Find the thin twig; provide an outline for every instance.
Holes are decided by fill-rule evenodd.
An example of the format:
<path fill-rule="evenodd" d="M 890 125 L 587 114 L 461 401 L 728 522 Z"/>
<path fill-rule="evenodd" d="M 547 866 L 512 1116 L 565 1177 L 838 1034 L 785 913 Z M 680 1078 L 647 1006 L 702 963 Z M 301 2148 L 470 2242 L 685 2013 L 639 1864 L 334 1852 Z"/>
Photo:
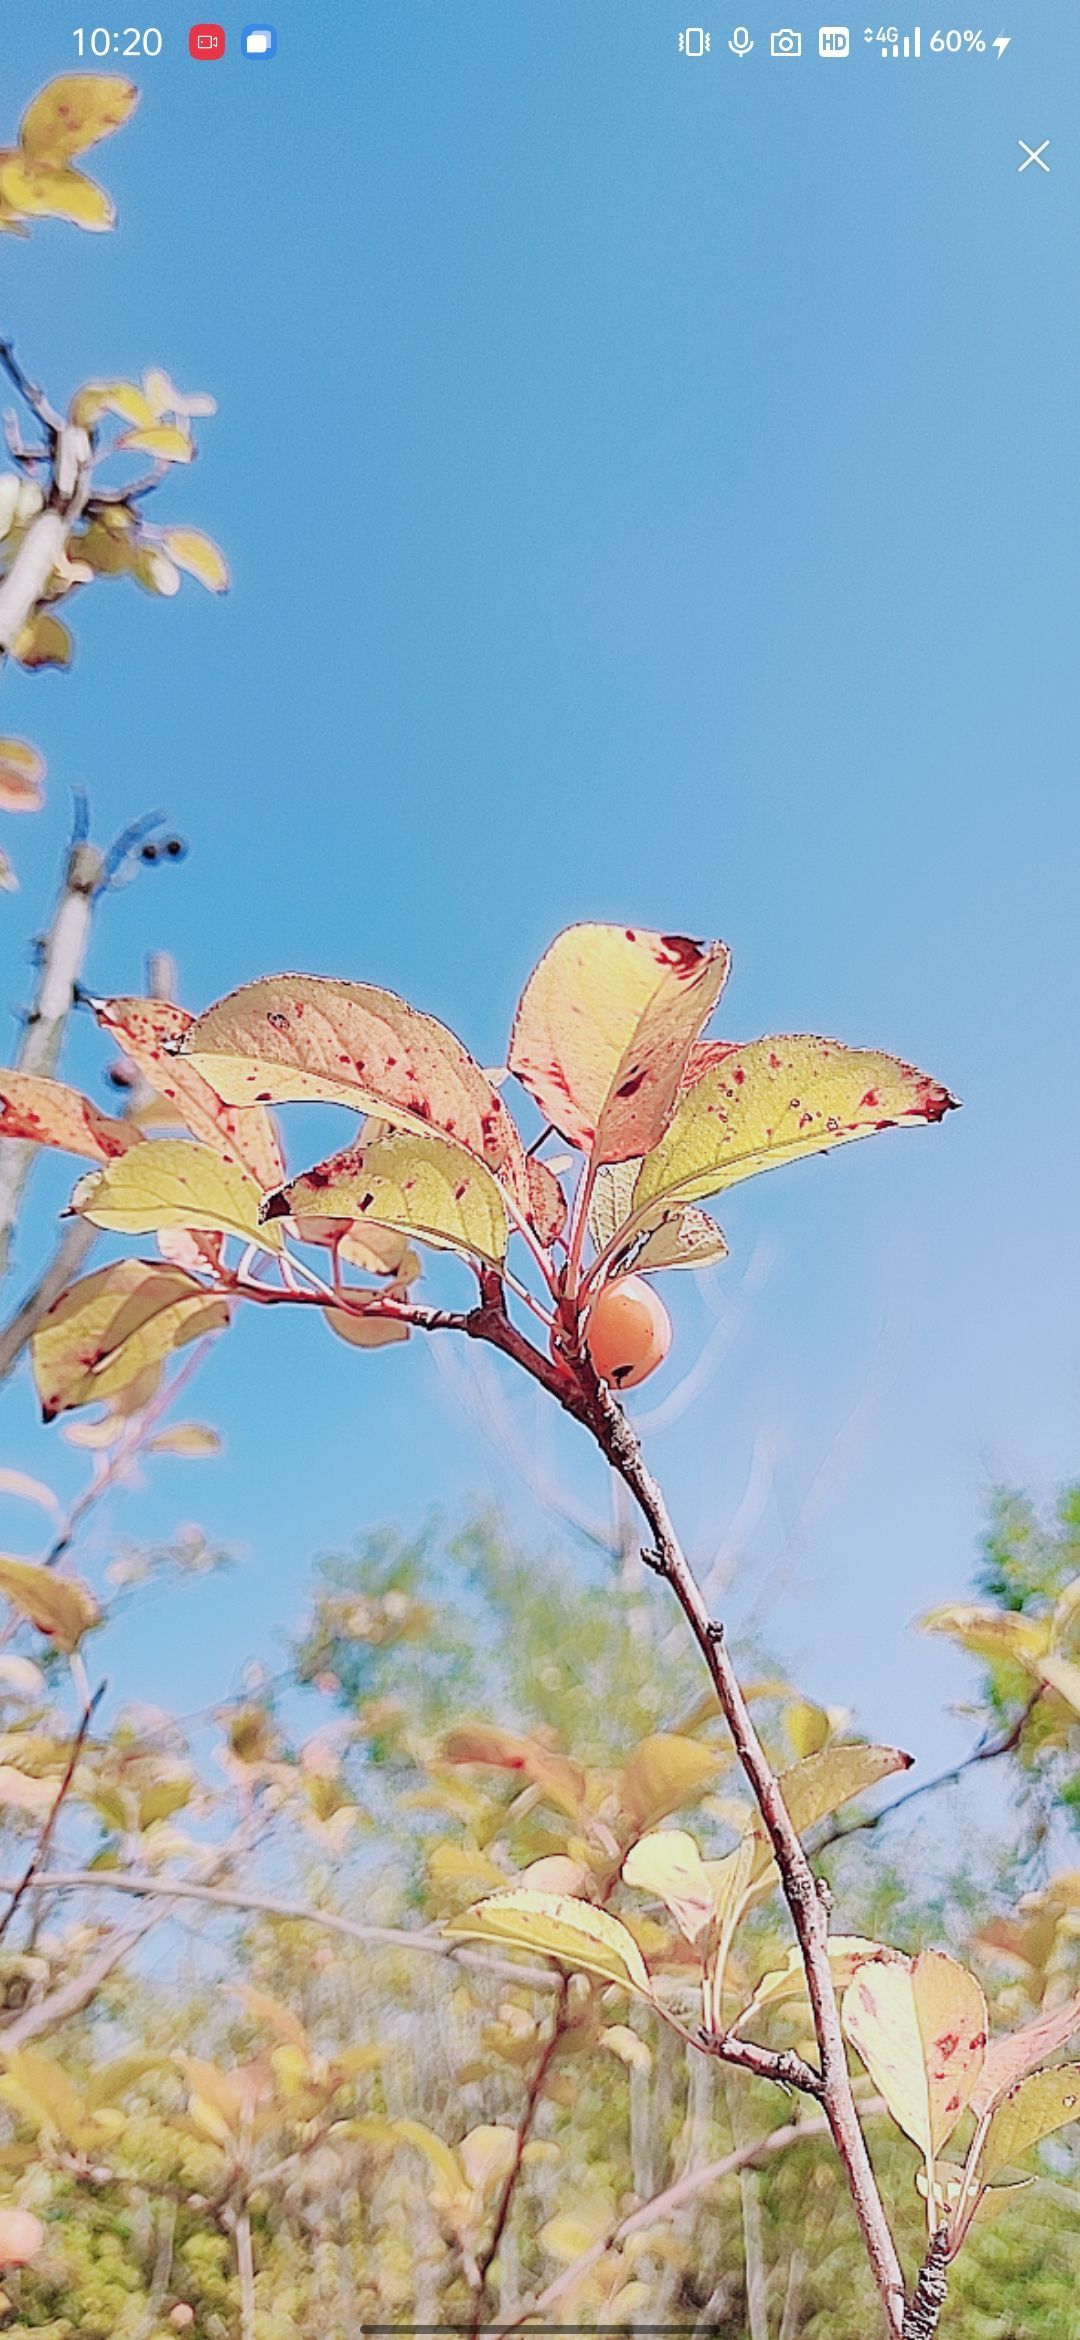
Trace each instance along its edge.
<path fill-rule="evenodd" d="M 486 2304 L 488 2275 L 500 2248 L 521 2173 L 525 2151 L 550 2071 L 568 2026 L 570 2002 L 570 1977 L 563 1976 L 551 2030 L 533 2073 L 518 2124 L 513 2159 L 503 2184 L 488 2241 L 476 2259 L 477 2276 L 472 2331 L 475 2338 L 483 2322 Z"/>
<path fill-rule="evenodd" d="M 105 1685 L 103 1682 L 84 1705 L 65 1770 L 55 1798 L 30 1861 L 14 1889 L 8 1907 L 0 1921 L 0 1942 L 4 1938 L 21 1903 L 46 1861 L 61 1808 L 73 1784 L 80 1756 L 88 1734 L 94 1713 L 104 1693 Z"/>
<path fill-rule="evenodd" d="M 913 1786 L 874 1813 L 863 1815 L 833 1827 L 815 1843 L 815 1857 L 850 1836 L 877 1829 L 889 1821 L 904 1807 L 919 1799 L 936 1793 L 943 1788 L 956 1784 L 969 1772 L 984 1763 L 995 1761 L 1016 1749 L 1028 1722 L 1045 1693 L 1045 1684 L 1036 1687 L 1009 1729 L 995 1738 L 983 1737 L 969 1754 L 950 1768 Z"/>
<path fill-rule="evenodd" d="M 429 1954 L 479 1969 L 496 1979 L 542 1990 L 558 1990 L 560 1978 L 551 1968 L 533 1968 L 493 1958 L 450 1941 L 441 1933 L 368 1925 L 331 1911 L 270 1896 L 185 1880 L 133 1875 L 121 1871 L 74 1870 L 37 1874 L 35 1884 L 38 1892 L 95 1891 L 117 1892 L 137 1898 L 195 1902 L 218 1908 L 271 1916 L 284 1921 L 309 1924 L 356 1941 Z M 16 1883 L 0 1879 L 0 1892 L 13 1891 Z"/>
<path fill-rule="evenodd" d="M 674 2216 L 681 2207 L 744 2169 L 756 2167 L 795 2144 L 828 2135 L 829 2125 L 825 2114 L 787 2123 L 753 2142 L 737 2147 L 723 2156 L 685 2174 L 610 2228 L 607 2233 L 571 2263 L 503 2328 L 503 2334 L 514 2332 L 557 2304 L 607 2253 L 618 2248 L 636 2233 Z"/>

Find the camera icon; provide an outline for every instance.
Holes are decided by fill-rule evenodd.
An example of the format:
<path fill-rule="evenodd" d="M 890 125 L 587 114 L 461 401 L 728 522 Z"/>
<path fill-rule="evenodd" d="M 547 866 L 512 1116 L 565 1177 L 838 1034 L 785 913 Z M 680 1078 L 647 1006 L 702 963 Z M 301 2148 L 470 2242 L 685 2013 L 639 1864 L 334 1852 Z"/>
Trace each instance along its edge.
<path fill-rule="evenodd" d="M 802 34 L 790 28 L 782 28 L 772 33 L 770 41 L 770 53 L 772 57 L 800 57 L 802 53 Z"/>

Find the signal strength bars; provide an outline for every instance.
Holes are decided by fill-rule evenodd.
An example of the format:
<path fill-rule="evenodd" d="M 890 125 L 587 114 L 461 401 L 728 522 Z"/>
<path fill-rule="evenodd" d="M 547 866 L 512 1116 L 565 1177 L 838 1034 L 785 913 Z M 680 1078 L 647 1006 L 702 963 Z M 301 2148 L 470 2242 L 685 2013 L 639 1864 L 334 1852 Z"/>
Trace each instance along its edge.
<path fill-rule="evenodd" d="M 917 59 L 921 56 L 921 27 L 916 26 L 912 35 L 905 34 L 890 42 L 883 41 L 880 45 L 880 53 L 883 58 L 907 59 L 913 56 Z"/>

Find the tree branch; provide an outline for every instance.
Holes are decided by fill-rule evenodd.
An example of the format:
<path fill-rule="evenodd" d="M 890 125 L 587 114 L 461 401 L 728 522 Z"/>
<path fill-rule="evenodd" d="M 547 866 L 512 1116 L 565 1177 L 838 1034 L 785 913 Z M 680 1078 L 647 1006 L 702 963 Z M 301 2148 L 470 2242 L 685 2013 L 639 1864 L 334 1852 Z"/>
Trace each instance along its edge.
<path fill-rule="evenodd" d="M 559 1997 L 550 2034 L 534 2070 L 518 2125 L 513 2161 L 505 2179 L 487 2244 L 477 2257 L 477 2280 L 472 2328 L 473 2340 L 481 2328 L 486 2304 L 488 2276 L 501 2244 L 522 2170 L 524 2154 L 550 2070 L 568 2026 L 570 1977 L 564 1976 L 560 1980 Z"/>
<path fill-rule="evenodd" d="M 502 1981 L 550 1991 L 559 1989 L 560 1977 L 550 1968 L 533 1968 L 498 1959 L 449 1941 L 440 1933 L 368 1925 L 331 1911 L 270 1896 L 181 1879 L 135 1876 L 120 1871 L 74 1870 L 36 1874 L 36 1891 L 114 1891 L 137 1898 L 195 1902 L 222 1909 L 276 1917 L 284 1921 L 309 1924 L 356 1941 L 426 1953 L 476 1968 Z M 17 1880 L 0 1880 L 0 1892 L 14 1892 Z"/>
<path fill-rule="evenodd" d="M 66 1020 L 74 1001 L 88 945 L 94 898 L 101 880 L 102 860 L 99 851 L 77 833 L 69 850 L 61 890 L 44 947 L 35 999 L 25 1023 L 15 1067 L 23 1073 L 49 1077 L 55 1070 Z M 20 1200 L 37 1149 L 30 1140 L 0 1138 L 0 1279 L 6 1273 Z"/>
<path fill-rule="evenodd" d="M 902 2329 L 902 2340 L 934 2340 L 947 2292 L 947 2271 L 949 2236 L 947 2227 L 942 2227 L 932 2237 L 918 2277 L 914 2293 L 905 2313 Z"/>
<path fill-rule="evenodd" d="M 703 1654 L 742 1768 L 753 1792 L 771 1844 L 803 1958 L 821 2061 L 822 2100 L 845 2175 L 891 2334 L 901 2334 L 905 2303 L 903 2278 L 856 2111 L 828 1955 L 828 1918 L 807 1854 L 789 1816 L 777 1777 L 763 1749 L 725 1643 L 722 1626 L 713 1619 L 676 1535 L 661 1488 L 645 1462 L 637 1435 L 610 1393 L 595 1378 L 590 1390 L 583 1366 L 589 1426 L 606 1457 L 631 1491 L 651 1531 L 655 1549 L 645 1557 L 671 1586 Z"/>
<path fill-rule="evenodd" d="M 757 2167 L 794 2144 L 829 2135 L 828 2118 L 823 2114 L 800 2122 L 792 2121 L 686 2174 L 634 2210 L 566 2268 L 504 2328 L 504 2336 L 553 2307 L 607 2254 L 620 2246 L 634 2234 L 676 2214 L 683 2205 L 744 2169 Z"/>
<path fill-rule="evenodd" d="M 95 1710 L 104 1692 L 103 1682 L 92 1697 L 86 1700 L 62 1779 L 31 1859 L 13 1891 L 8 1907 L 0 1921 L 0 1941 L 2 1941 L 23 1899 L 46 1861 L 61 1808 L 72 1786 L 80 1757 Z"/>
<path fill-rule="evenodd" d="M 1045 1685 L 1038 1684 L 1009 1729 L 996 1737 L 982 1739 L 969 1754 L 950 1768 L 913 1786 L 874 1813 L 863 1815 L 833 1827 L 817 1841 L 814 1848 L 815 1856 L 855 1834 L 878 1829 L 903 1808 L 913 1802 L 959 1782 L 967 1773 L 981 1764 L 999 1759 L 1017 1748 L 1028 1722 L 1045 1693 Z"/>

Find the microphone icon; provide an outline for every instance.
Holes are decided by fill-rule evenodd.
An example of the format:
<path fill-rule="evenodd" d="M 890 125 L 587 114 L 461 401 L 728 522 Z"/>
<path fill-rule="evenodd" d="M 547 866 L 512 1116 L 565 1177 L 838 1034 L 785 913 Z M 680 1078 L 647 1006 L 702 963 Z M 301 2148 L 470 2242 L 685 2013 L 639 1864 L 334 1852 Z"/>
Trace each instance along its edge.
<path fill-rule="evenodd" d="M 737 56 L 746 56 L 753 47 L 754 43 L 748 28 L 744 26 L 737 26 L 728 44 L 730 50 Z"/>

